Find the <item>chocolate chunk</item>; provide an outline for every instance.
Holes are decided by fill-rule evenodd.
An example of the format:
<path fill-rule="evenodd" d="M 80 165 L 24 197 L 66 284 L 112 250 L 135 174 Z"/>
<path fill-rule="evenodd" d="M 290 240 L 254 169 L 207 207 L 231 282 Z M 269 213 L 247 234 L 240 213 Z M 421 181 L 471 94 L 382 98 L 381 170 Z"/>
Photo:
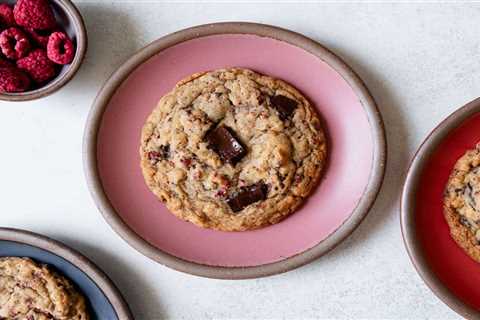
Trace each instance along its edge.
<path fill-rule="evenodd" d="M 277 110 L 281 119 L 284 120 L 288 119 L 294 112 L 298 104 L 296 101 L 282 95 L 277 95 L 270 98 L 271 103 L 273 107 Z"/>
<path fill-rule="evenodd" d="M 227 200 L 227 204 L 229 205 L 233 212 L 237 212 L 243 209 L 249 205 L 258 201 L 266 199 L 268 188 L 262 181 L 253 185 L 241 188 L 239 192 L 232 196 Z"/>
<path fill-rule="evenodd" d="M 206 136 L 206 140 L 209 144 L 209 147 L 219 154 L 220 157 L 223 161 L 234 164 L 238 162 L 246 153 L 246 150 L 230 129 L 222 125 L 209 132 Z"/>
<path fill-rule="evenodd" d="M 170 154 L 170 145 L 166 144 L 168 145 L 164 145 L 160 146 L 160 153 L 162 157 L 162 158 L 167 159 L 165 158 L 169 158 Z"/>
<path fill-rule="evenodd" d="M 465 217 L 461 216 L 459 220 L 461 224 L 469 228 L 471 227 L 471 225 L 469 221 Z"/>
<path fill-rule="evenodd" d="M 476 200 L 474 196 L 474 190 L 473 186 L 469 183 L 467 183 L 464 193 L 467 197 L 467 201 L 469 205 L 473 208 L 476 208 L 477 205 Z"/>
<path fill-rule="evenodd" d="M 265 101 L 265 96 L 263 94 L 259 94 L 257 97 L 257 101 L 259 105 L 263 104 Z"/>

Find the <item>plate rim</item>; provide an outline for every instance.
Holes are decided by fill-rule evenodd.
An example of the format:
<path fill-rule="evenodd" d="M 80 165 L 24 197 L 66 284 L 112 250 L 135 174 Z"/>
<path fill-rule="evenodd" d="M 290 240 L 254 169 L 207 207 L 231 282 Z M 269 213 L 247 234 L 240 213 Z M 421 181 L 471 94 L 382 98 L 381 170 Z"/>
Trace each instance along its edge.
<path fill-rule="evenodd" d="M 175 270 L 198 276 L 219 279 L 247 279 L 263 277 L 282 273 L 302 266 L 318 258 L 331 250 L 352 233 L 365 217 L 373 205 L 377 197 L 385 175 L 387 152 L 387 145 L 383 120 L 375 101 L 360 77 L 339 57 L 317 42 L 301 34 L 275 26 L 248 22 L 221 22 L 195 26 L 169 34 L 150 43 L 135 53 L 115 71 L 100 90 L 92 105 L 85 128 L 83 143 L 83 161 L 87 184 L 96 205 L 111 228 L 133 248 L 151 259 Z M 360 101 L 368 118 L 374 146 L 372 168 L 368 183 L 360 200 L 348 219 L 325 239 L 309 249 L 280 261 L 256 266 L 240 267 L 230 267 L 207 265 L 185 260 L 162 251 L 149 243 L 131 229 L 116 212 L 110 203 L 103 189 L 96 164 L 97 135 L 106 106 L 117 89 L 133 70 L 150 58 L 161 51 L 172 46 L 192 39 L 221 34 L 248 34 L 276 39 L 298 47 L 314 55 L 332 67 L 350 86 Z"/>
<path fill-rule="evenodd" d="M 77 268 L 93 281 L 103 293 L 112 306 L 117 315 L 118 319 L 132 320 L 134 319 L 128 304 L 117 287 L 104 271 L 103 271 L 89 259 L 79 252 L 58 241 L 46 236 L 23 229 L 0 227 L 0 241 L 4 241 L 15 242 L 20 244 L 24 244 L 46 251 L 59 257 L 65 260 Z"/>
<path fill-rule="evenodd" d="M 431 155 L 445 138 L 455 129 L 459 127 L 462 123 L 474 115 L 480 112 L 480 98 L 476 98 L 450 114 L 437 125 L 432 130 L 425 138 L 416 151 L 412 159 L 408 168 L 401 195 L 400 208 L 400 224 L 403 241 L 410 260 L 419 276 L 431 291 L 444 303 L 454 311 L 460 315 L 468 319 L 476 319 L 480 318 L 480 312 L 457 297 L 435 274 L 430 268 L 417 237 L 415 230 L 416 226 L 415 219 L 415 195 L 418 188 L 418 184 L 425 165 L 429 160 Z"/>

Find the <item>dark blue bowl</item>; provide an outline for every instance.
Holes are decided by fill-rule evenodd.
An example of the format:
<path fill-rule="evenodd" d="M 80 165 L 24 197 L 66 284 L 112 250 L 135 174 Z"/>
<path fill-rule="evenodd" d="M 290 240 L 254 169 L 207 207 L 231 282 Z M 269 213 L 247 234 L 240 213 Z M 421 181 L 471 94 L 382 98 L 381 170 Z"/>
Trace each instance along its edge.
<path fill-rule="evenodd" d="M 0 257 L 8 256 L 23 257 L 28 257 L 33 259 L 38 262 L 49 264 L 62 274 L 69 278 L 85 296 L 88 302 L 92 318 L 92 320 L 129 320 L 133 318 L 126 303 L 118 290 L 108 277 L 90 261 L 79 253 L 67 247 L 61 243 L 43 236 L 26 231 L 16 229 L 0 228 Z"/>

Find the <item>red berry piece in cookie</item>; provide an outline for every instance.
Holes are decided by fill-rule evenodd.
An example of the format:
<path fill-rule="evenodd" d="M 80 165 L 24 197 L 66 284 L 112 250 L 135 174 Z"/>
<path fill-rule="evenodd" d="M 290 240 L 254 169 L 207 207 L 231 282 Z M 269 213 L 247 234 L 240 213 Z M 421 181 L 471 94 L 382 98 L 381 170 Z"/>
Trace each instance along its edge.
<path fill-rule="evenodd" d="M 241 188 L 241 190 L 227 200 L 227 204 L 228 204 L 234 213 L 240 211 L 249 205 L 254 203 L 258 201 L 265 200 L 267 195 L 268 189 L 267 185 L 261 182 L 252 185 Z"/>
<path fill-rule="evenodd" d="M 27 55 L 31 47 L 30 42 L 25 33 L 17 27 L 12 27 L 7 29 L 0 33 L 0 47 L 2 52 L 7 58 L 15 60 L 19 59 Z"/>
<path fill-rule="evenodd" d="M 215 197 L 220 198 L 225 198 L 227 195 L 227 190 L 223 188 L 219 190 L 215 193 Z"/>
<path fill-rule="evenodd" d="M 74 45 L 72 41 L 65 33 L 61 32 L 55 32 L 50 35 L 48 40 L 47 49 L 48 58 L 54 62 L 58 64 L 68 64 L 72 61 L 74 57 L 75 51 Z"/>
<path fill-rule="evenodd" d="M 56 68 L 54 63 L 48 59 L 46 52 L 42 49 L 37 49 L 32 51 L 28 56 L 17 61 L 17 67 L 23 70 L 37 83 L 43 83 L 55 77 L 57 73 Z"/>
<path fill-rule="evenodd" d="M 241 160 L 242 157 L 246 155 L 246 150 L 240 142 L 236 138 L 229 128 L 222 125 L 216 128 L 207 134 L 206 139 L 210 146 L 220 157 L 223 161 L 229 163 L 234 164 Z"/>
<path fill-rule="evenodd" d="M 192 164 L 192 158 L 188 157 L 184 158 L 183 158 L 180 160 L 183 165 L 188 169 L 189 169 Z"/>
<path fill-rule="evenodd" d="M 162 158 L 160 153 L 156 151 L 152 151 L 148 152 L 148 156 L 147 154 L 149 160 L 155 163 L 161 160 Z"/>
<path fill-rule="evenodd" d="M 26 74 L 20 70 L 10 63 L 0 59 L 0 92 L 21 92 L 25 91 L 29 88 L 30 84 L 30 80 Z"/>
<path fill-rule="evenodd" d="M 41 30 L 46 30 L 55 28 L 56 22 L 53 11 L 50 6 L 47 0 L 18 0 L 15 6 L 13 11 L 15 20 L 17 24 L 26 28 L 31 28 Z"/>
<path fill-rule="evenodd" d="M 0 28 L 4 29 L 10 27 L 15 26 L 15 22 L 12 8 L 7 4 L 0 4 Z"/>
<path fill-rule="evenodd" d="M 154 164 L 162 160 L 168 159 L 170 155 L 170 146 L 168 145 L 163 145 L 158 148 L 158 151 L 149 151 L 147 154 L 147 156 L 151 163 Z"/>

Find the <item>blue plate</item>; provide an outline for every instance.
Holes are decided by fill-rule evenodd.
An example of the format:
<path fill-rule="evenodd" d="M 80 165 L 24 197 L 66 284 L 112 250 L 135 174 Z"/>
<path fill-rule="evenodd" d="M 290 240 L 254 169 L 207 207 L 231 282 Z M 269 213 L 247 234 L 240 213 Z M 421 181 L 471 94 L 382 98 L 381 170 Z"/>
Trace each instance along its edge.
<path fill-rule="evenodd" d="M 58 242 L 40 235 L 21 230 L 0 228 L 0 256 L 5 256 L 28 257 L 33 259 L 38 262 L 49 264 L 72 281 L 88 300 L 92 320 L 124 320 L 133 319 L 126 303 L 118 290 L 105 274 L 83 256 L 73 250 Z"/>

